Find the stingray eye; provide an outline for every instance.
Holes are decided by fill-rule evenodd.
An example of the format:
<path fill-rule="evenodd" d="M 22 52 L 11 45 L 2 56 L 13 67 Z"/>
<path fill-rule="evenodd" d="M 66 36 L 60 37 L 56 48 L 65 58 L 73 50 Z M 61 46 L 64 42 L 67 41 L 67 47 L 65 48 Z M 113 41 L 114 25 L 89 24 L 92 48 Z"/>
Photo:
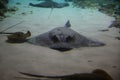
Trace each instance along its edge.
<path fill-rule="evenodd" d="M 54 35 L 54 36 L 51 37 L 51 40 L 55 43 L 59 42 L 58 38 Z"/>
<path fill-rule="evenodd" d="M 70 43 L 68 42 L 74 42 L 74 37 L 69 36 L 66 38 L 66 42 Z"/>

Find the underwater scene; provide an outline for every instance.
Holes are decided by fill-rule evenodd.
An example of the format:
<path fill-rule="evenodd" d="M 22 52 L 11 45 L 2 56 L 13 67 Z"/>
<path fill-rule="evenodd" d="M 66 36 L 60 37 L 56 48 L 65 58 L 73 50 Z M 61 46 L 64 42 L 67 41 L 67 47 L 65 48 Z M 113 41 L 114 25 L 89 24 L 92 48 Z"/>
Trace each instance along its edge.
<path fill-rule="evenodd" d="M 120 62 L 119 64 L 120 58 L 120 0 L 0 0 L 0 80 L 120 80 Z"/>

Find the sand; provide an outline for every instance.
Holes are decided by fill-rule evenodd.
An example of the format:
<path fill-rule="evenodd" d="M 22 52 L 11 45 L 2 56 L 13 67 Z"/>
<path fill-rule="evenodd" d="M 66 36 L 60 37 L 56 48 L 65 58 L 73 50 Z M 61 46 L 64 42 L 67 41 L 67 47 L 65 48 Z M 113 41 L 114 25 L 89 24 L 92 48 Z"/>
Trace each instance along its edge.
<path fill-rule="evenodd" d="M 59 9 L 54 8 L 51 14 L 51 9 L 39 8 L 28 6 L 30 0 L 24 0 L 26 1 L 20 4 L 22 5 L 14 5 L 19 8 L 17 12 L 13 13 L 7 13 L 6 15 L 11 16 L 1 21 L 0 22 L 0 31 L 4 30 L 9 27 L 18 23 L 21 22 L 21 23 L 12 28 L 7 30 L 6 32 L 12 32 L 21 31 L 25 32 L 29 29 L 32 33 L 32 36 L 30 37 L 35 36 L 41 34 L 50 30 L 56 27 L 64 26 L 67 20 L 70 20 L 72 26 L 71 28 L 76 31 L 83 35 L 93 39 L 96 39 L 106 44 L 106 46 L 100 47 L 87 47 L 74 49 L 70 51 L 62 52 L 50 49 L 45 47 L 32 45 L 28 43 L 14 44 L 7 43 L 5 42 L 7 39 L 6 35 L 1 35 L 0 33 L 0 80 L 25 80 L 23 79 L 19 79 L 14 77 L 27 77 L 20 74 L 19 71 L 22 72 L 27 72 L 36 74 L 51 75 L 61 75 L 77 73 L 83 73 L 87 72 L 88 73 L 94 70 L 95 69 L 102 69 L 108 72 L 114 79 L 114 80 L 118 80 L 120 79 L 119 74 L 120 76 L 120 65 L 119 61 L 120 57 L 120 41 L 114 38 L 117 36 L 119 36 L 118 31 L 118 29 L 114 28 L 110 28 L 109 31 L 103 32 L 98 31 L 102 29 L 107 29 L 110 24 L 114 21 L 114 18 L 100 12 L 96 9 L 84 9 L 72 7 L 72 6 Z M 11 0 L 12 6 L 17 2 L 20 2 L 20 0 Z M 36 1 L 31 0 L 31 2 L 35 2 Z"/>

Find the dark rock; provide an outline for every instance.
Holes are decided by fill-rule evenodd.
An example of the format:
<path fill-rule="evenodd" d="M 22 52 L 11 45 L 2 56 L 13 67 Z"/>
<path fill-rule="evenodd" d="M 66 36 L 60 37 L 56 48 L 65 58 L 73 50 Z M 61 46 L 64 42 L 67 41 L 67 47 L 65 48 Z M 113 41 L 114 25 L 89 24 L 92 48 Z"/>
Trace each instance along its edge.
<path fill-rule="evenodd" d="M 119 28 L 120 28 L 120 18 L 119 18 L 114 21 L 113 22 L 109 27 L 110 28 L 114 27 Z"/>
<path fill-rule="evenodd" d="M 0 0 L 0 16 L 5 17 L 4 13 L 7 11 L 7 6 L 8 0 Z"/>

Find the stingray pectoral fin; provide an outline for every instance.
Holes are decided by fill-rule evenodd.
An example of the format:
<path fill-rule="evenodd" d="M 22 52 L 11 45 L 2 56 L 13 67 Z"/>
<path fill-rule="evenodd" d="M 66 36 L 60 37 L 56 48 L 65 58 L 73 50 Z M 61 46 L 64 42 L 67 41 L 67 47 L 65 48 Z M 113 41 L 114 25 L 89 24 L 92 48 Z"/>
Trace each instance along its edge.
<path fill-rule="evenodd" d="M 101 46 L 105 46 L 107 44 L 97 41 L 90 40 L 88 43 L 88 46 L 95 47 Z"/>
<path fill-rule="evenodd" d="M 30 6 L 34 6 L 34 4 L 30 3 L 29 4 Z"/>
<path fill-rule="evenodd" d="M 49 47 L 49 46 L 51 43 L 51 42 L 48 37 L 48 33 L 44 33 L 44 34 L 39 35 L 35 37 L 29 39 L 28 42 L 29 43 L 36 45 L 39 45 Z"/>
<path fill-rule="evenodd" d="M 69 4 L 67 3 L 55 3 L 57 4 L 56 7 L 57 8 L 61 8 L 69 6 Z"/>
<path fill-rule="evenodd" d="M 42 3 L 37 4 L 29 3 L 30 6 L 37 7 L 42 7 L 43 6 Z"/>

